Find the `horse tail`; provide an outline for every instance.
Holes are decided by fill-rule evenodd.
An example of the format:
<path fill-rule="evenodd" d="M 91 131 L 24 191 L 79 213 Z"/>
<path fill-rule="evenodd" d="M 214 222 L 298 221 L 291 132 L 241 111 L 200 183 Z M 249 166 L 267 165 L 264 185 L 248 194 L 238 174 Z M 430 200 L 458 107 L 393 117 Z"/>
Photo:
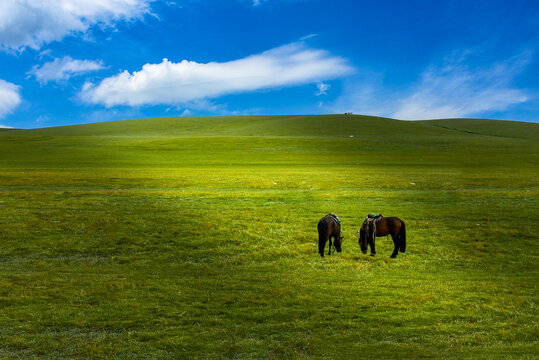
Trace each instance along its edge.
<path fill-rule="evenodd" d="M 321 220 L 318 224 L 319 240 L 319 253 L 323 258 L 324 256 L 324 251 L 325 245 L 327 241 L 328 235 L 328 225 L 326 221 Z"/>
<path fill-rule="evenodd" d="M 399 233 L 400 247 L 400 252 L 404 253 L 406 249 L 406 229 L 405 224 L 401 219 L 401 228 Z"/>

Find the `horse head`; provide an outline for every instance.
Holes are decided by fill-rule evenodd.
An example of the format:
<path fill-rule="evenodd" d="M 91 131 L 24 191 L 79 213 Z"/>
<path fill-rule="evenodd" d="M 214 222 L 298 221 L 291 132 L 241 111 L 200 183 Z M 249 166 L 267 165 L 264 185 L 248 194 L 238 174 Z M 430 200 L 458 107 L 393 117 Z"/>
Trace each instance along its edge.
<path fill-rule="evenodd" d="M 359 240 L 358 242 L 360 247 L 363 254 L 366 254 L 367 252 L 367 238 L 366 233 L 362 227 L 358 232 L 359 234 Z"/>
<path fill-rule="evenodd" d="M 359 234 L 359 240 L 358 242 L 360 247 L 363 254 L 367 254 L 368 244 L 368 240 L 372 238 L 373 231 L 374 231 L 372 222 L 366 219 L 358 232 Z"/>
<path fill-rule="evenodd" d="M 342 249 L 343 236 L 337 236 L 339 237 L 335 237 L 334 246 L 336 251 L 339 253 L 343 250 Z"/>

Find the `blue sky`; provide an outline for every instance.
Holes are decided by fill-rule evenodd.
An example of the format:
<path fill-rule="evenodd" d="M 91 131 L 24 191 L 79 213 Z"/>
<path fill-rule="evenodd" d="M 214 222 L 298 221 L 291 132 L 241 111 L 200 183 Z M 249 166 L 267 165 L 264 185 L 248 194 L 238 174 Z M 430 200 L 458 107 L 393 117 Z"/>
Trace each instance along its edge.
<path fill-rule="evenodd" d="M 148 117 L 269 114 L 321 114 L 350 112 L 409 120 L 457 117 L 487 118 L 539 122 L 539 1 L 457 1 L 430 1 L 199 0 L 152 1 L 143 0 L 1 0 L 0 8 L 0 127 L 31 128 Z"/>

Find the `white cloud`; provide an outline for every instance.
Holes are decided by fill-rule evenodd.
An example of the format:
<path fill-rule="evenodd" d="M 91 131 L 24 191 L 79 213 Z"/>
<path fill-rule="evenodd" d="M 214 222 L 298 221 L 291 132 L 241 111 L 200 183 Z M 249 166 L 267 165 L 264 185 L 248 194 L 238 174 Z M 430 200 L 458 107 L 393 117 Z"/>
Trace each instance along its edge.
<path fill-rule="evenodd" d="M 21 102 L 21 98 L 19 92 L 19 86 L 9 82 L 0 79 L 0 118 L 2 118 L 13 111 Z"/>
<path fill-rule="evenodd" d="M 12 129 L 13 127 L 8 126 L 0 124 L 0 128 L 8 129 Z"/>
<path fill-rule="evenodd" d="M 200 63 L 184 60 L 176 64 L 165 59 L 159 64 L 145 64 L 140 71 L 131 73 L 124 71 L 118 75 L 107 78 L 97 85 L 86 83 L 82 90 L 81 97 L 88 102 L 104 104 L 109 107 L 114 105 L 181 104 L 201 99 L 214 98 L 227 94 L 246 92 L 262 89 L 291 86 L 340 77 L 353 71 L 345 59 L 332 55 L 327 51 L 307 48 L 303 43 L 293 43 L 255 55 L 240 59 L 222 63 Z"/>
<path fill-rule="evenodd" d="M 331 87 L 329 84 L 321 83 L 323 82 L 319 82 L 317 83 L 317 87 L 318 91 L 315 94 L 316 96 L 327 95 L 327 90 Z"/>
<path fill-rule="evenodd" d="M 149 13 L 149 3 L 154 0 L 49 0 L 45 1 L 29 0 L 1 0 L 0 5 L 0 43 L 2 48 L 9 50 L 16 50 L 20 51 L 27 47 L 38 49 L 45 43 L 59 40 L 68 35 L 85 32 L 91 25 L 100 24 L 110 26 L 114 21 L 139 19 L 145 14 Z"/>
<path fill-rule="evenodd" d="M 104 68 L 102 61 L 82 60 L 72 59 L 71 57 L 67 56 L 63 58 L 57 58 L 50 62 L 45 63 L 40 67 L 36 65 L 27 73 L 33 76 L 41 83 L 46 83 L 51 80 L 56 81 L 66 80 L 74 76 L 80 75 L 88 72 L 100 70 Z"/>
<path fill-rule="evenodd" d="M 352 85 L 348 84 L 344 90 L 343 95 L 328 107 L 335 112 L 342 112 L 351 111 L 358 114 L 362 114 L 391 117 L 403 120 L 419 120 L 430 119 L 480 116 L 486 112 L 507 110 L 512 105 L 526 102 L 529 98 L 525 91 L 515 88 L 512 84 L 513 79 L 524 70 L 531 59 L 531 53 L 524 53 L 502 62 L 474 66 L 466 64 L 467 58 L 471 53 L 467 52 L 458 57 L 454 57 L 450 60 L 446 60 L 442 65 L 428 67 L 419 77 L 418 82 L 406 89 L 395 90 L 384 85 L 381 75 L 372 75 Z"/>

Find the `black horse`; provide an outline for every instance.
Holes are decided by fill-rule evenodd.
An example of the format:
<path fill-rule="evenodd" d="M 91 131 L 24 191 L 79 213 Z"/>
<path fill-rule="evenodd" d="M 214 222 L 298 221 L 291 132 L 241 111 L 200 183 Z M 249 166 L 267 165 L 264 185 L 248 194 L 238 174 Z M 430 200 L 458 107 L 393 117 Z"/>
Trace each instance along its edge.
<path fill-rule="evenodd" d="M 342 245 L 341 226 L 340 221 L 335 213 L 327 215 L 320 220 L 318 224 L 319 242 L 319 252 L 322 257 L 324 257 L 324 251 L 326 242 L 329 240 L 329 250 L 328 255 L 331 255 L 332 245 L 338 253 L 342 251 Z M 335 240 L 332 242 L 332 238 Z"/>
<path fill-rule="evenodd" d="M 367 254 L 367 247 L 369 244 L 371 251 L 371 256 L 376 255 L 375 246 L 375 240 L 376 236 L 382 236 L 391 235 L 394 243 L 394 250 L 390 258 L 396 258 L 399 251 L 404 253 L 406 249 L 406 232 L 405 223 L 397 217 L 384 217 L 380 216 L 375 218 L 367 217 L 359 231 L 360 236 L 359 239 L 359 243 L 362 253 Z"/>

